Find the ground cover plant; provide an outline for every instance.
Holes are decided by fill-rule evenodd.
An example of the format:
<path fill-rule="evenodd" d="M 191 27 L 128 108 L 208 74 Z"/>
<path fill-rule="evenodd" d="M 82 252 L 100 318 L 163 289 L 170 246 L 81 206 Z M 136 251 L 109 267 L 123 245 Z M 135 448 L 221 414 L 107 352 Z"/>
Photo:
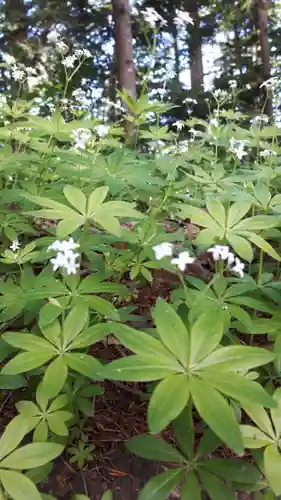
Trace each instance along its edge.
<path fill-rule="evenodd" d="M 280 272 L 281 250 L 281 210 L 280 127 L 262 112 L 253 120 L 235 108 L 239 90 L 212 92 L 209 117 L 176 120 L 171 128 L 165 122 L 165 114 L 174 104 L 149 99 L 145 81 L 136 100 L 124 91 L 118 94 L 124 108 L 119 121 L 105 124 L 90 114 L 65 107 L 66 90 L 90 54 L 82 48 L 66 55 L 61 45 L 61 65 L 66 73 L 63 99 L 54 99 L 52 112 L 43 117 L 35 98 L 24 99 L 27 76 L 17 62 L 6 57 L 4 67 L 13 72 L 18 85 L 18 98 L 1 100 L 0 155 L 1 202 L 0 295 L 1 336 L 0 341 L 2 407 L 10 406 L 0 441 L 0 498 L 19 500 L 57 499 L 57 492 L 48 488 L 48 480 L 60 462 L 82 474 L 95 458 L 96 445 L 91 438 L 90 423 L 96 420 L 95 409 L 101 397 L 106 401 L 108 384 L 135 395 L 145 414 L 144 432 L 131 432 L 125 441 L 128 452 L 162 465 L 135 496 L 140 500 L 164 500 L 171 497 L 186 500 L 234 500 L 238 498 L 273 500 L 281 497 L 281 386 L 281 295 Z M 167 285 L 152 294 L 152 304 L 142 311 L 140 300 L 143 290 L 154 290 L 162 280 Z M 269 98 L 278 94 L 279 81 L 271 79 L 263 83 Z M 83 492 L 71 495 L 76 500 L 90 499 L 86 483 Z M 105 486 L 102 500 L 113 500 L 116 493 Z"/>

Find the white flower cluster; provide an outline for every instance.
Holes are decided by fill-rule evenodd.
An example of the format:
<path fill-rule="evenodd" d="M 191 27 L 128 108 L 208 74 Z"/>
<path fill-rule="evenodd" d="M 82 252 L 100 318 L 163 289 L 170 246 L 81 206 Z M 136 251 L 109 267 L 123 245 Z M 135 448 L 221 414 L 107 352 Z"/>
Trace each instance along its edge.
<path fill-rule="evenodd" d="M 79 248 L 80 245 L 74 242 L 73 238 L 69 238 L 69 240 L 60 241 L 56 240 L 53 244 L 48 247 L 48 251 L 53 251 L 57 252 L 57 256 L 49 260 L 52 264 L 54 272 L 55 271 L 60 268 L 66 270 L 67 275 L 76 274 L 77 270 L 79 267 L 79 263 L 76 262 L 76 259 L 81 255 L 78 253 L 74 253 L 75 249 Z"/>
<path fill-rule="evenodd" d="M 260 88 L 266 87 L 264 88 L 274 91 L 278 88 L 280 87 L 281 81 L 279 78 L 275 77 L 272 77 L 262 83 L 260 86 Z"/>
<path fill-rule="evenodd" d="M 228 99 L 229 97 L 227 90 L 217 89 L 213 91 L 213 95 L 216 100 L 219 101 L 223 101 Z"/>
<path fill-rule="evenodd" d="M 277 152 L 271 149 L 266 149 L 264 150 L 259 153 L 261 157 L 263 157 L 276 156 Z"/>
<path fill-rule="evenodd" d="M 190 15 L 187 11 L 182 11 L 177 9 L 176 11 L 176 15 L 173 21 L 174 21 L 174 23 L 178 28 L 182 28 L 183 27 L 187 24 L 194 24 L 193 20 Z"/>
<path fill-rule="evenodd" d="M 153 7 L 148 7 L 141 12 L 141 13 L 146 23 L 152 28 L 156 28 L 159 23 L 160 27 L 167 26 L 167 22 Z M 176 9 L 176 15 L 173 20 L 174 24 L 179 28 L 182 28 L 186 26 L 186 24 L 194 24 L 193 20 L 188 12 Z M 136 8 L 131 13 L 136 14 L 137 13 Z"/>
<path fill-rule="evenodd" d="M 96 132 L 99 137 L 102 138 L 107 136 L 109 131 L 109 126 L 103 124 L 99 124 L 95 129 Z"/>
<path fill-rule="evenodd" d="M 167 21 L 165 21 L 163 17 L 153 8 L 151 7 L 146 7 L 148 8 L 144 9 L 141 13 L 145 21 L 151 28 L 155 28 L 158 22 L 161 26 L 165 26 L 167 25 Z"/>
<path fill-rule="evenodd" d="M 236 155 L 237 159 L 241 160 L 247 153 L 244 149 L 244 148 L 248 141 L 246 140 L 236 140 L 233 136 L 230 140 L 230 146 L 229 151 L 233 152 Z"/>
<path fill-rule="evenodd" d="M 66 57 L 62 60 L 62 64 L 68 69 L 69 68 L 73 68 L 76 62 L 78 61 L 78 62 L 82 59 L 86 59 L 91 58 L 91 54 L 89 50 L 87 49 L 76 49 L 73 54 Z"/>
<path fill-rule="evenodd" d="M 89 129 L 81 128 L 77 129 L 73 129 L 72 134 L 73 139 L 75 140 L 74 149 L 85 149 L 87 143 L 91 137 L 91 133 Z"/>
<path fill-rule="evenodd" d="M 230 271 L 237 273 L 240 277 L 244 277 L 244 271 L 245 265 L 244 263 L 240 261 L 240 259 L 231 252 L 228 246 L 220 245 L 215 245 L 215 246 L 208 249 L 207 252 L 212 253 L 213 258 L 215 261 L 220 260 L 226 261 Z M 234 265 L 235 266 L 231 267 L 230 266 Z"/>
<path fill-rule="evenodd" d="M 237 81 L 235 80 L 229 80 L 229 87 L 232 89 L 236 89 L 237 87 Z"/>
<path fill-rule="evenodd" d="M 260 123 L 268 124 L 269 120 L 269 117 L 266 115 L 259 115 L 255 117 L 251 120 L 252 124 L 257 125 L 262 124 Z"/>
<path fill-rule="evenodd" d="M 179 253 L 177 257 L 173 258 L 170 262 L 175 265 L 183 272 L 188 264 L 194 263 L 195 259 L 196 258 L 191 257 L 188 251 L 184 251 Z M 160 244 L 153 247 L 153 248 L 155 255 L 156 260 L 160 260 L 165 257 L 172 257 L 173 253 L 173 244 L 166 242 Z"/>
<path fill-rule="evenodd" d="M 11 55 L 6 53 L 2 53 L 2 58 L 9 68 L 11 72 L 12 79 L 16 82 L 26 82 L 30 91 L 32 91 L 37 85 L 42 84 L 48 80 L 48 76 L 45 67 L 41 63 L 37 63 L 35 67 L 27 66 L 23 64 L 17 63 L 16 59 Z"/>

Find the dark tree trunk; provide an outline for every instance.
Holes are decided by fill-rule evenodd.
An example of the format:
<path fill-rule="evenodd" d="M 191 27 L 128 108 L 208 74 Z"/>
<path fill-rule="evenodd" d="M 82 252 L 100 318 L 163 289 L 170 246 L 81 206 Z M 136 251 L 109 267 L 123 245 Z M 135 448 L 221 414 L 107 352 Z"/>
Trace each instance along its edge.
<path fill-rule="evenodd" d="M 202 54 L 202 42 L 201 38 L 200 25 L 199 4 L 198 0 L 187 0 L 187 10 L 190 14 L 193 20 L 194 25 L 189 25 L 189 40 L 188 44 L 189 48 L 190 65 L 191 81 L 191 87 L 194 92 L 199 92 L 203 89 L 204 79 L 203 59 Z"/>
<path fill-rule="evenodd" d="M 271 67 L 270 54 L 268 34 L 268 0 L 256 0 L 255 4 L 256 10 L 257 28 L 258 26 L 261 53 L 262 67 L 262 76 L 264 81 L 269 79 L 271 76 Z M 268 93 L 265 109 L 266 114 L 271 118 L 273 114 L 273 108 L 272 97 L 271 93 Z"/>
<path fill-rule="evenodd" d="M 115 38 L 117 66 L 118 80 L 120 90 L 126 92 L 134 99 L 136 99 L 136 76 L 133 58 L 133 53 L 132 34 L 130 14 L 129 0 L 112 0 L 113 13 L 113 17 L 115 25 Z"/>

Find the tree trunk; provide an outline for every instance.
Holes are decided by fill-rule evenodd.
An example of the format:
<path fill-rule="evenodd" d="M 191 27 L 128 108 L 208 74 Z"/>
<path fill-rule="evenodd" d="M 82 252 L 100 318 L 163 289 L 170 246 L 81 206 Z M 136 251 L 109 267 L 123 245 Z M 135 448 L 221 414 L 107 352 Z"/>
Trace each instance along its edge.
<path fill-rule="evenodd" d="M 262 75 L 264 81 L 269 79 L 271 75 L 271 67 L 270 54 L 268 34 L 268 0 L 256 0 L 256 11 L 257 21 L 259 32 L 259 36 L 261 52 L 262 68 Z M 268 93 L 267 98 L 265 109 L 266 114 L 271 118 L 273 114 L 273 108 L 272 97 L 271 93 Z"/>
<path fill-rule="evenodd" d="M 203 90 L 204 78 L 203 60 L 202 53 L 202 43 L 200 29 L 200 24 L 199 5 L 198 0 L 189 0 L 187 3 L 187 10 L 190 14 L 193 20 L 194 25 L 189 25 L 189 40 L 188 44 L 189 48 L 190 65 L 191 81 L 191 86 L 192 90 L 198 93 Z"/>
<path fill-rule="evenodd" d="M 115 25 L 115 37 L 116 53 L 117 65 L 118 81 L 120 90 L 127 92 L 135 101 L 136 97 L 136 76 L 133 58 L 132 30 L 131 27 L 129 0 L 112 0 L 113 13 L 113 17 Z"/>

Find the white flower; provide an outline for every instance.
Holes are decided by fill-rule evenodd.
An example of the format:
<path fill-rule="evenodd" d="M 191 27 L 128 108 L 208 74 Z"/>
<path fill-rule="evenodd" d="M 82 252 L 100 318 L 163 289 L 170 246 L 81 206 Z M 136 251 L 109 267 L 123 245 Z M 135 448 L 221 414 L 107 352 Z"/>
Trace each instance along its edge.
<path fill-rule="evenodd" d="M 186 267 L 186 265 L 193 263 L 195 260 L 195 258 L 191 257 L 190 256 L 188 251 L 184 251 L 184 252 L 179 253 L 178 257 L 171 260 L 171 263 L 177 265 L 178 268 L 182 271 L 184 271 Z"/>
<path fill-rule="evenodd" d="M 226 90 L 219 89 L 215 89 L 213 93 L 213 97 L 214 96 L 216 100 L 226 100 L 228 98 L 228 94 Z"/>
<path fill-rule="evenodd" d="M 228 266 L 229 266 L 234 263 L 235 257 L 235 255 L 231 252 L 228 253 L 227 262 Z"/>
<path fill-rule="evenodd" d="M 218 127 L 219 126 L 219 122 L 217 118 L 211 118 L 209 122 L 209 123 L 215 127 Z"/>
<path fill-rule="evenodd" d="M 178 28 L 183 27 L 187 24 L 194 24 L 193 20 L 190 15 L 187 11 L 182 11 L 177 9 L 176 11 L 176 15 L 173 21 L 174 21 L 174 23 Z"/>
<path fill-rule="evenodd" d="M 242 278 L 244 276 L 244 272 L 245 264 L 241 262 L 239 258 L 237 256 L 235 259 L 235 265 L 232 269 L 231 267 L 231 271 L 236 273 Z"/>
<path fill-rule="evenodd" d="M 178 131 L 181 131 L 184 127 L 185 126 L 184 122 L 183 122 L 179 120 L 175 122 L 175 124 L 174 122 L 172 126 L 177 128 Z"/>
<path fill-rule="evenodd" d="M 96 0 L 88 0 L 88 5 L 90 6 L 94 6 L 96 2 Z"/>
<path fill-rule="evenodd" d="M 55 251 L 66 252 L 70 250 L 74 250 L 80 247 L 80 246 L 77 242 L 76 244 L 71 236 L 69 239 L 70 240 L 65 240 L 61 241 L 57 240 L 50 245 L 47 250 L 48 251 L 53 250 Z"/>
<path fill-rule="evenodd" d="M 261 157 L 276 156 L 277 153 L 273 150 L 269 149 L 271 150 L 266 149 L 262 151 L 261 150 L 260 155 Z"/>
<path fill-rule="evenodd" d="M 58 42 L 59 38 L 60 38 L 60 34 L 55 30 L 53 30 L 48 33 L 47 38 L 48 43 L 54 43 Z"/>
<path fill-rule="evenodd" d="M 252 123 L 254 124 L 258 124 L 263 123 L 268 124 L 269 120 L 269 117 L 266 115 L 260 115 L 253 118 Z"/>
<path fill-rule="evenodd" d="M 260 88 L 265 87 L 268 89 L 275 90 L 278 86 L 279 88 L 280 82 L 279 78 L 275 77 L 272 77 L 265 81 L 260 85 Z"/>
<path fill-rule="evenodd" d="M 250 84 L 246 84 L 246 90 L 251 90 L 251 85 Z"/>
<path fill-rule="evenodd" d="M 185 196 L 186 199 L 189 200 L 191 196 L 190 192 L 188 191 L 186 191 Z"/>
<path fill-rule="evenodd" d="M 16 61 L 15 57 L 7 53 L 2 53 L 2 57 L 5 63 L 10 66 L 14 65 L 16 62 Z"/>
<path fill-rule="evenodd" d="M 29 66 L 25 68 L 27 74 L 31 76 L 33 76 L 37 75 L 37 70 L 33 67 L 29 67 Z"/>
<path fill-rule="evenodd" d="M 164 257 L 168 256 L 172 256 L 173 252 L 173 246 L 171 243 L 165 242 L 163 243 L 162 243 L 153 247 L 154 253 L 155 251 L 155 256 L 156 260 L 160 260 Z"/>
<path fill-rule="evenodd" d="M 16 252 L 18 249 L 19 251 L 20 245 L 19 243 L 18 240 L 14 240 L 9 248 L 14 252 Z"/>
<path fill-rule="evenodd" d="M 25 75 L 24 71 L 18 68 L 14 68 L 12 72 L 12 76 L 15 81 L 23 81 L 24 77 L 25 79 Z"/>
<path fill-rule="evenodd" d="M 151 7 L 148 7 L 141 12 L 143 16 L 146 23 L 150 25 L 150 27 L 155 28 L 157 23 L 159 22 L 161 26 L 165 26 L 167 23 L 164 19 L 155 9 Z"/>
<path fill-rule="evenodd" d="M 109 131 L 109 127 L 106 125 L 100 124 L 102 125 L 98 125 L 95 130 L 96 130 L 97 135 L 102 138 L 103 137 L 107 136 Z"/>
<path fill-rule="evenodd" d="M 237 81 L 235 80 L 230 80 L 229 83 L 230 88 L 232 89 L 236 89 L 237 87 Z"/>
<path fill-rule="evenodd" d="M 91 136 L 91 134 L 90 130 L 80 128 L 82 129 L 73 129 L 72 134 L 73 139 L 74 137 L 75 143 L 74 148 L 77 149 L 85 149 L 86 144 L 89 140 Z"/>
<path fill-rule="evenodd" d="M 234 153 L 239 160 L 240 160 L 244 157 L 243 156 L 247 155 L 247 153 L 248 152 L 244 151 L 245 144 L 249 141 L 237 140 L 236 141 L 234 137 L 233 137 L 230 140 L 230 148 L 229 150 Z"/>
<path fill-rule="evenodd" d="M 28 76 L 27 79 L 27 83 L 30 91 L 32 91 L 37 85 L 41 83 L 41 79 L 37 77 L 33 76 Z"/>
<path fill-rule="evenodd" d="M 220 245 L 215 245 L 215 246 L 208 249 L 207 252 L 213 253 L 212 254 L 213 258 L 215 260 L 224 260 L 228 259 L 229 255 L 230 255 L 229 248 L 228 246 Z"/>
<path fill-rule="evenodd" d="M 79 253 L 75 253 L 72 251 L 80 245 L 74 242 L 73 238 L 69 238 L 69 240 L 60 241 L 56 240 L 53 244 L 48 247 L 47 251 L 53 250 L 57 252 L 57 256 L 50 260 L 53 266 L 53 270 L 55 271 L 60 268 L 66 270 L 68 275 L 72 274 L 76 274 L 76 272 L 79 267 L 79 263 L 76 262 L 76 259 L 80 257 Z"/>
<path fill-rule="evenodd" d="M 62 64 L 66 67 L 64 68 L 73 68 L 77 58 L 76 57 L 75 55 L 70 55 L 72 56 L 68 56 L 62 60 Z"/>
<path fill-rule="evenodd" d="M 56 47 L 55 48 L 58 53 L 62 55 L 65 55 L 68 51 L 69 50 L 67 46 L 63 41 L 59 41 L 56 45 Z"/>

